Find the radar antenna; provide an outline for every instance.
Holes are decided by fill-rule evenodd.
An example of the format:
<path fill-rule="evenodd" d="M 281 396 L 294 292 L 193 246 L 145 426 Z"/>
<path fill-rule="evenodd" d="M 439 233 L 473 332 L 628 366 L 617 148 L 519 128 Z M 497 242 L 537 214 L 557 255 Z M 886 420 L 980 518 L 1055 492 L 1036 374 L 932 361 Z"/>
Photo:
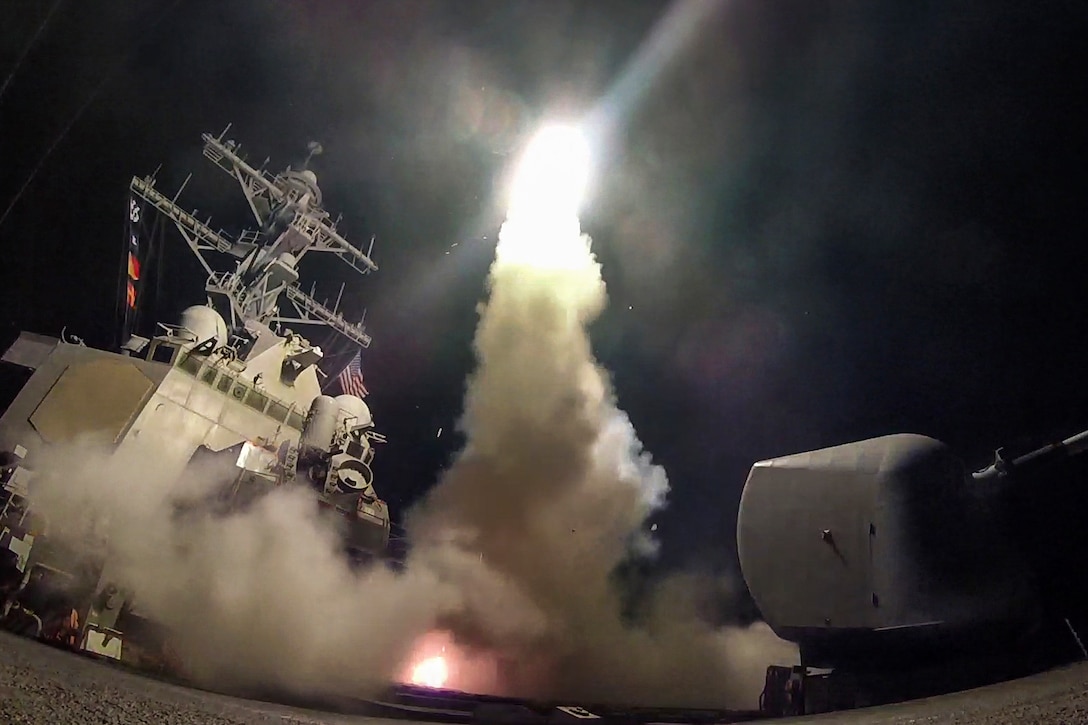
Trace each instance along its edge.
<path fill-rule="evenodd" d="M 240 147 L 234 140 L 224 140 L 230 125 L 217 138 L 203 133 L 204 156 L 237 180 L 259 227 L 245 230 L 233 238 L 211 226 L 210 219 L 202 221 L 176 203 L 182 189 L 171 199 L 156 188 L 154 176 L 132 178 L 130 189 L 172 221 L 207 274 L 206 291 L 227 301 L 232 325 L 241 326 L 247 322 L 308 324 L 328 327 L 360 346 L 368 348 L 372 340 L 362 323 L 348 322 L 339 310 L 339 298 L 331 309 L 301 289 L 297 264 L 309 252 L 333 254 L 361 275 L 379 269 L 371 259 L 374 237 L 365 253 L 342 236 L 322 204 L 322 195 L 315 172 L 307 168 L 312 157 L 324 151 L 318 142 L 309 143 L 306 163 L 301 171 L 288 168 L 275 176 L 252 166 L 240 155 Z M 222 270 L 222 263 L 213 264 L 217 255 L 233 258 L 233 268 Z M 281 315 L 280 301 L 286 299 L 296 314 Z"/>

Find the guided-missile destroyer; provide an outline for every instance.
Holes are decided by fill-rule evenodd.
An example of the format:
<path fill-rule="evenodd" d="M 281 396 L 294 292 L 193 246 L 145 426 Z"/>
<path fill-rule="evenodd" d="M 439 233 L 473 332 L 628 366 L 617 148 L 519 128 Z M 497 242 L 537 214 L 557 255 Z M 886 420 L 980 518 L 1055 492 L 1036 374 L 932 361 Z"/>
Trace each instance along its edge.
<path fill-rule="evenodd" d="M 323 304 L 300 285 L 299 262 L 309 253 L 335 256 L 362 275 L 378 270 L 370 255 L 347 240 L 323 206 L 321 189 L 308 165 L 274 174 L 248 164 L 235 141 L 226 138 L 229 128 L 218 136 L 203 135 L 203 155 L 238 182 L 257 225 L 232 237 L 189 212 L 157 188 L 154 176 L 131 179 L 120 300 L 124 311 L 119 350 L 96 349 L 63 335 L 59 338 L 24 332 L 3 355 L 3 362 L 29 370 L 29 379 L 0 419 L 0 450 L 4 455 L 0 493 L 0 553 L 4 556 L 0 598 L 6 625 L 83 650 L 118 659 L 154 658 L 133 633 L 150 629 L 139 615 L 139 594 L 114 576 L 108 555 L 51 544 L 48 523 L 33 507 L 36 465 L 49 450 L 91 437 L 119 454 L 152 441 L 156 476 L 164 481 L 181 476 L 196 456 L 219 456 L 232 460 L 235 473 L 220 494 L 220 505 L 239 507 L 275 487 L 296 486 L 311 492 L 318 505 L 342 517 L 345 551 L 356 557 L 381 556 L 389 540 L 389 510 L 374 488 L 373 458 L 384 437 L 376 431 L 359 368 L 359 353 L 372 342 L 362 323 L 347 320 L 336 305 Z M 142 337 L 134 324 L 144 291 L 141 269 L 154 216 L 174 227 L 206 272 L 206 303 L 187 307 L 175 324 L 160 323 Z M 323 350 L 310 339 L 316 334 L 356 353 L 340 376 L 322 372 Z M 337 396 L 323 394 L 323 388 L 337 388 Z M 319 144 L 310 144 L 310 156 L 320 152 Z"/>

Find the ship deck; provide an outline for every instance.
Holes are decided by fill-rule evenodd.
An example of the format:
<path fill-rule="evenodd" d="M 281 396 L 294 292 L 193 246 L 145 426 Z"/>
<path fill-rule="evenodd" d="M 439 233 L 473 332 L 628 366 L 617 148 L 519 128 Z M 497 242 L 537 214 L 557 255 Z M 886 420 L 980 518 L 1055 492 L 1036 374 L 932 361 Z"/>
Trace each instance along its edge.
<path fill-rule="evenodd" d="M 356 700 L 325 703 L 325 710 L 227 696 L 150 678 L 6 633 L 0 633 L 0 722 L 51 725 L 73 725 L 94 722 L 179 725 L 248 725 L 275 723 L 298 725 L 360 725 L 364 723 L 461 722 L 505 724 L 574 722 L 578 719 L 553 707 L 547 708 L 506 700 L 403 688 L 381 702 Z M 777 720 L 782 724 L 803 721 L 828 723 L 889 725 L 923 721 L 929 725 L 1088 722 L 1088 663 L 1081 663 L 1038 675 L 959 693 L 876 708 L 806 718 Z M 694 711 L 602 708 L 596 723 L 738 722 L 749 718 L 750 714 L 719 711 Z"/>

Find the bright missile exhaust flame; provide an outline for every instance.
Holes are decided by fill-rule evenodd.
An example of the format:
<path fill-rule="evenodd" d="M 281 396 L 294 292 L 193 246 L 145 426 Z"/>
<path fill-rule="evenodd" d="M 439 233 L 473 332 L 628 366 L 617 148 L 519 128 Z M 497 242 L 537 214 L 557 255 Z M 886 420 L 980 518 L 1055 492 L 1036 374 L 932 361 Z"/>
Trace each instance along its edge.
<path fill-rule="evenodd" d="M 448 668 L 445 658 L 441 656 L 435 656 L 424 660 L 415 665 L 412 671 L 411 678 L 412 684 L 437 689 L 443 688 L 446 684 L 449 675 Z"/>
<path fill-rule="evenodd" d="M 540 217 L 577 215 L 587 186 L 590 164 L 590 155 L 587 141 L 577 127 L 554 125 L 543 128 L 533 139 L 527 148 L 517 170 L 510 198 L 510 213 L 515 214 L 525 213 Z"/>
<path fill-rule="evenodd" d="M 591 156 L 586 139 L 576 126 L 554 125 L 543 128 L 530 142 L 517 166 L 509 196 L 509 206 L 498 256 L 504 261 L 539 269 L 580 269 L 587 258 L 586 240 L 581 236 L 578 217 L 590 174 Z"/>
<path fill-rule="evenodd" d="M 411 652 L 405 659 L 394 679 L 400 684 L 462 692 L 501 694 L 500 662 L 495 654 L 489 651 L 473 649 L 457 643 L 449 631 L 433 630 L 418 638 Z"/>

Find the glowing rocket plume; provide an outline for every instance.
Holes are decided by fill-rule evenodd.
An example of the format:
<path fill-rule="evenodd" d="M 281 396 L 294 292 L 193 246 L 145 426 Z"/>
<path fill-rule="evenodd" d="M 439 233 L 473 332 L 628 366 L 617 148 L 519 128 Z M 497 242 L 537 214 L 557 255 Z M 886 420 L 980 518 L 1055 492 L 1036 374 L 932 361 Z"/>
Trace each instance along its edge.
<path fill-rule="evenodd" d="M 502 228 L 475 337 L 478 366 L 468 384 L 462 425 L 469 444 L 424 504 L 409 520 L 409 529 L 423 559 L 432 551 L 463 547 L 465 561 L 481 560 L 508 585 L 512 599 L 479 598 L 445 623 L 474 644 L 526 661 L 543 662 L 551 671 L 522 694 L 664 704 L 703 704 L 733 701 L 742 684 L 731 675 L 720 634 L 699 622 L 693 611 L 678 612 L 659 603 L 657 620 L 647 628 L 632 628 L 622 621 L 620 598 L 609 578 L 626 557 L 653 548 L 643 525 L 648 515 L 663 503 L 668 487 L 664 471 L 650 462 L 624 413 L 617 408 L 607 375 L 593 358 L 587 328 L 607 301 L 601 271 L 580 228 L 576 210 L 585 186 L 588 157 L 582 139 L 571 128 L 545 130 L 530 146 L 517 175 L 507 219 Z"/>

